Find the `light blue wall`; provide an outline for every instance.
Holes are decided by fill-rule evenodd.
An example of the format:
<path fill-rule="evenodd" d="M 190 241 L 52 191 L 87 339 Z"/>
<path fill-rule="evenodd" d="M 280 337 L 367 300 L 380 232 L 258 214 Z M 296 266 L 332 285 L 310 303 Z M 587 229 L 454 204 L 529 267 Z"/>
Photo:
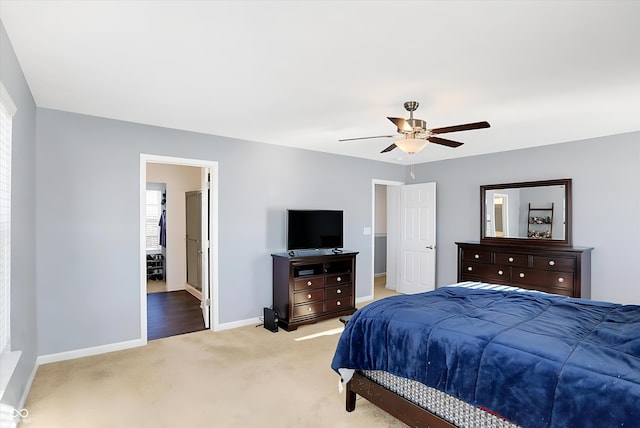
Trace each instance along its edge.
<path fill-rule="evenodd" d="M 592 299 L 640 305 L 640 291 L 636 271 L 639 263 L 637 245 L 640 237 L 640 131 L 619 135 L 451 160 L 422 164 L 414 167 L 417 182 L 435 181 L 437 185 L 437 239 L 438 243 L 437 264 L 437 285 L 455 282 L 457 261 L 456 241 L 478 241 L 480 237 L 480 202 L 479 189 L 480 185 L 564 178 L 572 178 L 573 210 L 573 245 L 594 247 L 592 254 Z"/>
<path fill-rule="evenodd" d="M 37 349 L 36 310 L 36 276 L 35 272 L 36 244 L 36 237 L 34 228 L 36 215 L 36 203 L 35 166 L 36 150 L 35 135 L 36 107 L 32 96 L 7 36 L 4 27 L 0 23 L 0 78 L 17 108 L 13 121 L 12 148 L 12 158 L 11 267 L 11 337 L 13 350 L 21 350 L 22 354 L 15 371 L 7 387 L 3 399 L 14 406 L 19 406 L 35 365 Z"/>
<path fill-rule="evenodd" d="M 287 208 L 323 208 L 344 210 L 345 248 L 362 252 L 357 261 L 357 297 L 366 296 L 371 287 L 372 277 L 371 236 L 363 234 L 363 227 L 371 227 L 372 179 L 401 180 L 406 169 L 398 165 L 129 123 L 46 109 L 38 109 L 37 142 L 37 194 L 39 209 L 36 225 L 38 236 L 37 254 L 39 354 L 45 355 L 138 339 L 140 335 L 139 208 L 139 153 L 217 161 L 219 165 L 219 319 L 222 324 L 260 317 L 263 307 L 272 305 L 272 273 L 270 252 L 285 251 L 285 214 Z"/>

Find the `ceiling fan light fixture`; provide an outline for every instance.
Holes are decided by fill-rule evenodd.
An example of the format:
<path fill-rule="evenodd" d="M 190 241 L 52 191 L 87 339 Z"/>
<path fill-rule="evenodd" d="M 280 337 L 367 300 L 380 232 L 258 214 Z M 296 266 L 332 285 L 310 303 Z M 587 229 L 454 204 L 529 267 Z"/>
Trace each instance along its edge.
<path fill-rule="evenodd" d="M 420 152 L 427 145 L 429 141 L 425 139 L 420 139 L 413 136 L 407 135 L 406 139 L 402 139 L 395 142 L 395 145 L 399 148 L 404 152 L 408 154 L 414 154 Z"/>

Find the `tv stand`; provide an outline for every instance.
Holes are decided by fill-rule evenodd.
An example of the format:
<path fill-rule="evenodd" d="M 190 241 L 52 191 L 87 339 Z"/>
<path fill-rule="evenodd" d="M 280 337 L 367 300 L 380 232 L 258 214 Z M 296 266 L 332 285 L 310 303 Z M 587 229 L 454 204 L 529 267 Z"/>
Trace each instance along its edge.
<path fill-rule="evenodd" d="M 336 252 L 332 250 L 319 253 L 303 253 L 289 252 L 272 254 L 273 264 L 273 308 L 278 312 L 278 325 L 287 331 L 296 330 L 299 326 L 313 323 L 323 320 L 352 314 L 355 310 L 355 273 L 357 252 L 349 251 Z"/>

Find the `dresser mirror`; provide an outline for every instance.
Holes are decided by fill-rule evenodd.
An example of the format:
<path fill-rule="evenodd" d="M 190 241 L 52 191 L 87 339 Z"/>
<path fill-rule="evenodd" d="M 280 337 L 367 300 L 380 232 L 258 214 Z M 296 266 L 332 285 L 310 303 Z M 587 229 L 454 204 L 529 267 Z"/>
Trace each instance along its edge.
<path fill-rule="evenodd" d="M 571 246 L 571 179 L 551 180 L 488 185 L 480 186 L 481 202 L 481 242 L 488 243 L 513 244 L 530 244 L 564 246 Z"/>

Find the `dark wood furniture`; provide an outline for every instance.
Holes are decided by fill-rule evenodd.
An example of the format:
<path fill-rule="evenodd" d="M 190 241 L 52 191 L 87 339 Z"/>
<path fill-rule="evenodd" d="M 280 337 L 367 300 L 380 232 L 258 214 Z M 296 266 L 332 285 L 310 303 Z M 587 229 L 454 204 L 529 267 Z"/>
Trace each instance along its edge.
<path fill-rule="evenodd" d="M 516 286 L 522 288 L 531 289 L 573 297 L 591 298 L 591 283 L 590 279 L 591 263 L 591 247 L 550 247 L 519 245 L 506 245 L 463 242 L 457 242 L 458 248 L 458 281 L 476 281 Z"/>
<path fill-rule="evenodd" d="M 454 425 L 425 409 L 380 385 L 356 371 L 351 380 L 347 383 L 346 394 L 346 411 L 351 412 L 355 410 L 356 400 L 356 393 L 388 413 L 411 427 L 422 428 L 455 428 Z"/>
<path fill-rule="evenodd" d="M 278 325 L 289 332 L 295 330 L 300 326 L 331 318 L 352 314 L 355 310 L 355 286 L 356 282 L 355 273 L 357 252 L 346 251 L 339 253 L 334 253 L 330 251 L 318 253 L 314 252 L 296 252 L 290 253 L 280 253 L 272 254 L 273 264 L 273 309 L 278 313 Z"/>
<path fill-rule="evenodd" d="M 487 185 L 480 186 L 480 242 L 500 245 L 551 246 L 571 247 L 572 243 L 572 179 L 556 179 L 549 180 Z M 540 235 L 528 236 L 528 225 L 531 214 L 527 215 L 527 202 L 535 201 L 535 206 L 546 207 L 553 203 L 554 208 L 552 218 L 553 234 L 548 236 Z M 496 210 L 494 197 L 500 197 L 506 210 Z M 493 229 L 499 221 L 502 226 L 503 235 L 498 236 Z M 545 216 L 549 216 L 549 210 L 546 210 Z"/>

